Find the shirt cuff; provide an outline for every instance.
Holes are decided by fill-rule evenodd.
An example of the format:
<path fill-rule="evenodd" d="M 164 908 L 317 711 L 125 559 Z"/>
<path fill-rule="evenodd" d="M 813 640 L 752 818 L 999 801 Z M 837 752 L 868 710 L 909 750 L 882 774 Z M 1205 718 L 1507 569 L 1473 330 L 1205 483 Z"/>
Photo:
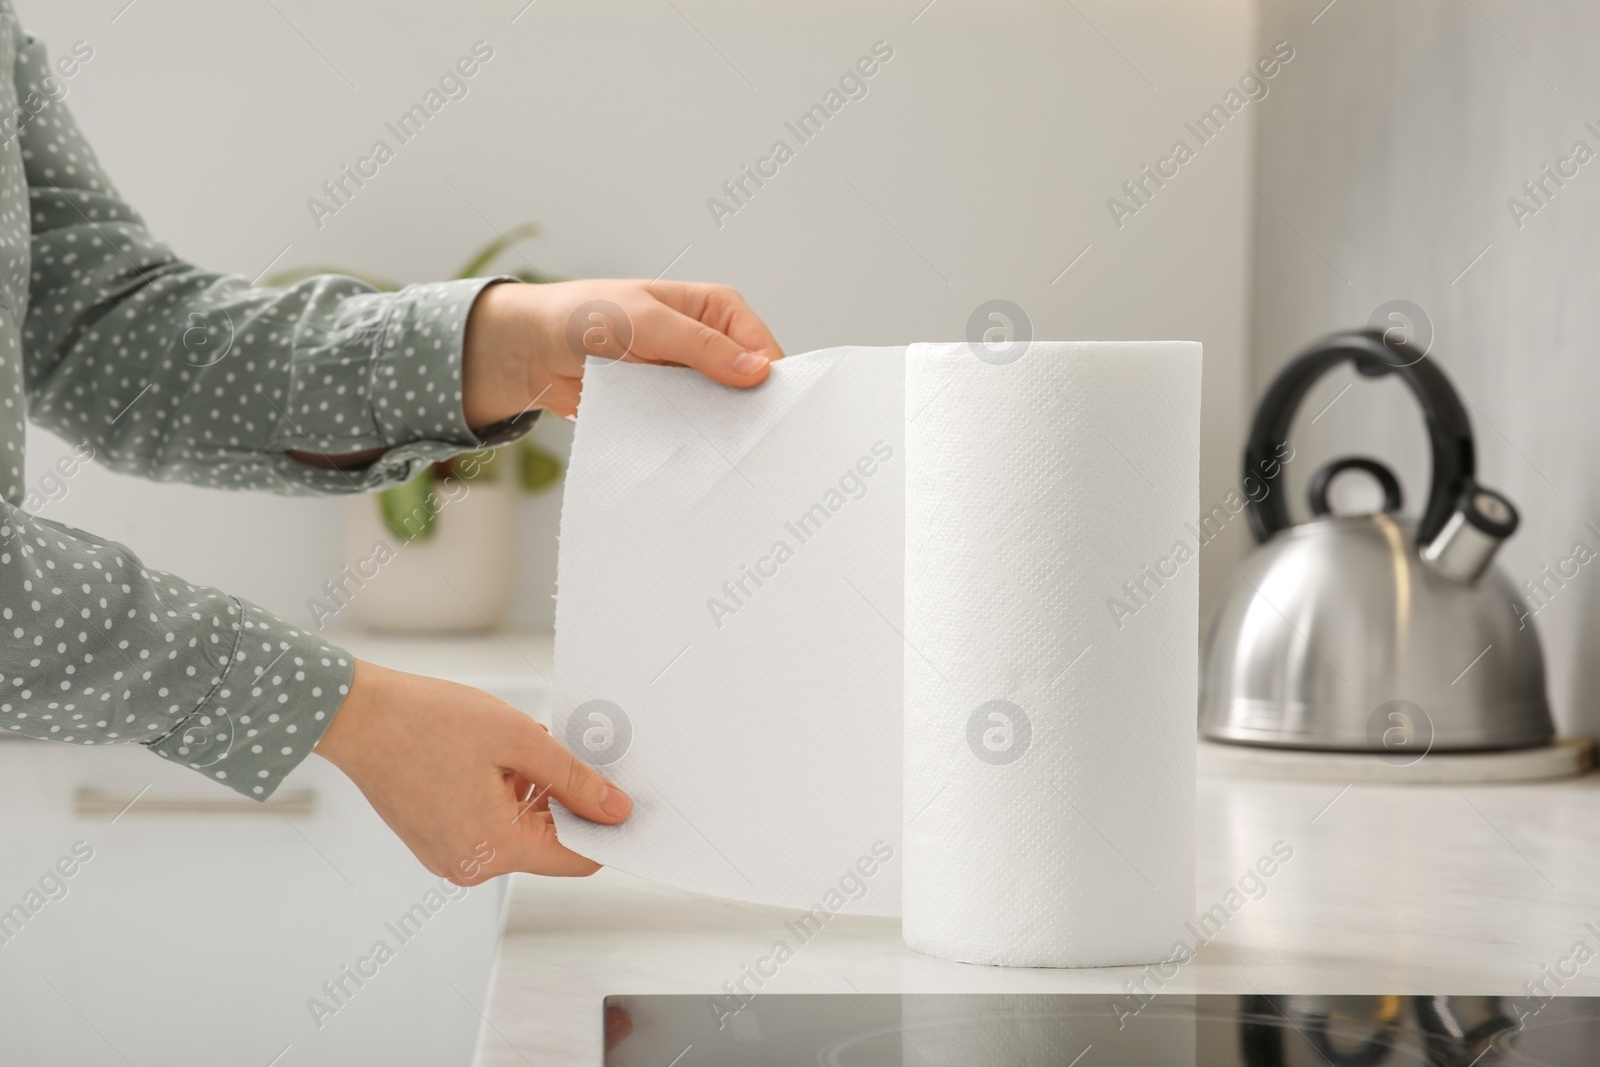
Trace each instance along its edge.
<path fill-rule="evenodd" d="M 206 774 L 250 799 L 265 801 L 278 788 L 284 777 L 310 754 L 348 693 L 355 659 L 348 653 L 287 624 L 251 603 L 235 600 L 227 612 L 235 640 L 221 677 L 199 706 L 166 735 L 146 744 L 157 754 Z"/>
<path fill-rule="evenodd" d="M 507 278 L 480 278 L 408 286 L 395 295 L 371 369 L 369 394 L 378 436 L 390 448 L 422 441 L 446 443 L 458 451 L 479 448 L 479 438 L 468 425 L 463 412 L 462 365 L 466 326 L 472 308 L 482 290 Z"/>
<path fill-rule="evenodd" d="M 330 320 L 314 322 L 299 331 L 304 337 L 295 347 L 289 397 L 276 447 L 282 449 L 308 449 L 334 455 L 377 448 L 387 451 L 383 467 L 408 469 L 412 463 L 434 461 L 478 447 L 478 440 L 465 420 L 462 395 L 462 363 L 467 321 L 478 295 L 488 286 L 507 279 L 477 278 L 408 286 L 396 292 L 355 291 L 334 300 Z M 325 286 L 360 288 L 354 280 L 328 277 Z"/>

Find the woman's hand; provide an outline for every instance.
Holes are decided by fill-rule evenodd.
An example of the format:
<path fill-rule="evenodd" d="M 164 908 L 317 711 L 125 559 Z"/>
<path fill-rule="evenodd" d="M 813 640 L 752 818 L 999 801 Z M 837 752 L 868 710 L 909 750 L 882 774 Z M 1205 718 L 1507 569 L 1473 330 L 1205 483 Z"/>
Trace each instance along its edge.
<path fill-rule="evenodd" d="M 378 813 L 430 872 L 464 886 L 515 870 L 547 875 L 591 875 L 599 865 L 564 848 L 557 839 L 548 803 L 552 796 L 581 817 L 609 825 L 623 821 L 633 809 L 631 799 L 568 751 L 526 714 L 487 694 L 462 685 L 393 671 L 358 660 L 348 695 L 315 749 L 354 781 Z"/>
<path fill-rule="evenodd" d="M 765 381 L 771 361 L 784 355 L 769 330 L 731 287 L 670 281 L 591 280 L 549 284 L 493 284 L 477 298 L 467 324 L 463 362 L 464 413 L 470 426 L 480 428 L 538 406 L 570 419 L 576 414 L 586 357 L 687 366 L 729 386 L 746 387 Z"/>

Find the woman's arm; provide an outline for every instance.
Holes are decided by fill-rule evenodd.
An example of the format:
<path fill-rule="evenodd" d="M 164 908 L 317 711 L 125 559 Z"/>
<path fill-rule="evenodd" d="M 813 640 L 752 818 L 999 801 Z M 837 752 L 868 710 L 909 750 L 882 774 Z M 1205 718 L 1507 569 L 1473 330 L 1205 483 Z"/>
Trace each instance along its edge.
<path fill-rule="evenodd" d="M 185 264 L 146 232 L 137 214 L 116 195 L 59 99 L 32 115 L 17 145 L 2 146 L 0 170 L 14 178 L 18 147 L 27 180 L 32 260 L 20 253 L 28 228 L 13 214 L 11 259 L 0 249 L 0 343 L 26 268 L 29 304 L 21 334 L 25 393 L 34 419 L 90 445 L 109 465 L 148 476 L 228 487 L 308 491 L 370 489 L 406 478 L 422 463 L 481 444 L 475 430 L 537 406 L 572 414 L 588 355 L 689 365 L 730 386 L 757 385 L 780 353 L 771 335 L 731 289 L 682 283 L 598 282 L 537 286 L 455 281 L 378 295 L 349 279 L 319 277 L 284 290 L 265 290 Z M 238 598 L 145 568 L 127 548 L 25 513 L 12 487 L 0 515 L 0 730 L 77 744 L 140 743 L 253 799 L 265 799 L 313 748 L 343 768 L 427 866 L 449 872 L 461 847 L 487 839 L 501 859 L 453 875 L 471 880 L 512 868 L 583 874 L 593 865 L 559 848 L 547 810 L 551 796 L 592 820 L 624 819 L 630 802 L 524 715 L 469 689 L 370 667 Z M 42 47 L 26 40 L 17 58 L 15 90 L 26 96 L 49 74 Z M 16 360 L 0 367 L 0 386 L 15 382 Z M 22 435 L 2 433 L 19 466 Z M 1 418 L 20 420 L 20 405 L 7 398 Z M 15 18 L 0 0 L 0 21 Z"/>
<path fill-rule="evenodd" d="M 405 479 L 429 462 L 481 445 L 463 413 L 461 358 L 469 313 L 489 279 L 430 283 L 382 294 L 353 279 L 323 275 L 280 290 L 253 288 L 247 279 L 207 271 L 183 261 L 147 231 L 140 215 L 119 196 L 63 101 L 55 100 L 22 127 L 19 138 L 29 204 L 31 262 L 22 352 L 30 417 L 70 440 L 87 440 L 110 467 L 153 478 L 288 492 L 349 492 L 375 489 Z M 15 66 L 18 96 L 37 93 L 50 72 L 41 42 L 23 42 Z M 381 457 L 364 468 L 339 471 L 299 462 L 288 453 L 336 456 L 368 451 Z"/>
<path fill-rule="evenodd" d="M 126 548 L 27 514 L 0 501 L 0 613 L 6 633 L 0 645 L 0 729 L 40 739 L 87 745 L 137 743 L 260 802 L 313 750 L 340 766 L 429 871 L 469 885 L 515 869 L 560 876 L 590 874 L 597 866 L 559 845 L 548 807 L 552 798 L 595 822 L 618 823 L 632 810 L 630 798 L 568 752 L 526 714 L 474 689 L 367 665 L 241 600 L 144 567 Z"/>
<path fill-rule="evenodd" d="M 348 654 L 280 621 L 254 605 L 145 567 L 127 548 L 31 515 L 0 501 L 0 618 L 5 631 L 0 647 L 0 729 L 37 738 L 77 744 L 139 743 L 251 798 L 264 800 L 320 739 L 348 692 L 354 665 Z"/>
<path fill-rule="evenodd" d="M 236 489 L 268 489 L 289 493 L 369 491 L 406 480 L 428 463 L 484 445 L 477 431 L 521 412 L 544 407 L 573 414 L 585 356 L 686 364 L 730 385 L 756 385 L 782 351 L 737 293 L 725 287 L 674 282 L 598 281 L 528 285 L 481 279 L 420 284 L 383 294 L 354 279 L 326 274 L 277 290 L 187 264 L 149 233 L 137 212 L 118 195 L 63 102 L 50 103 L 20 134 L 32 229 L 29 298 L 22 352 L 31 418 L 70 440 L 88 441 L 109 467 L 148 477 Z M 42 45 L 29 39 L 17 57 L 18 94 L 27 95 L 49 73 Z"/>

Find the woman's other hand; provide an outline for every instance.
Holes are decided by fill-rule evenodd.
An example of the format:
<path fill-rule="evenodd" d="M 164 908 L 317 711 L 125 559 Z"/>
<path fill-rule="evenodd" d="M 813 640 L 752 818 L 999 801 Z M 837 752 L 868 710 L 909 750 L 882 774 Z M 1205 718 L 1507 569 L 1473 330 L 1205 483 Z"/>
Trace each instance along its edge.
<path fill-rule="evenodd" d="M 556 741 L 547 730 L 524 713 L 483 692 L 462 685 L 396 671 L 357 661 L 350 691 L 315 749 L 353 780 L 379 814 L 430 872 L 462 885 L 473 885 L 515 870 L 547 875 L 589 875 L 599 866 L 565 848 L 558 840 L 548 801 L 553 797 L 579 816 L 608 825 L 624 821 L 632 809 L 631 799 Z"/>

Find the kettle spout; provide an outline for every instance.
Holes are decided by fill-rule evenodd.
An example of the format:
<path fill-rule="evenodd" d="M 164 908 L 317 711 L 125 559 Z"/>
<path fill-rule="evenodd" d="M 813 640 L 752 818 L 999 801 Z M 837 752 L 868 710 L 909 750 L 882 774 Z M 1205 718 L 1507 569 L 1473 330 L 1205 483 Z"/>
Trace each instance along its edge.
<path fill-rule="evenodd" d="M 1432 541 L 1419 547 L 1421 559 L 1435 572 L 1454 583 L 1473 585 L 1488 568 L 1501 543 L 1515 531 L 1519 520 L 1518 512 L 1506 498 L 1490 490 L 1469 486 L 1459 499 L 1455 510 Z"/>

